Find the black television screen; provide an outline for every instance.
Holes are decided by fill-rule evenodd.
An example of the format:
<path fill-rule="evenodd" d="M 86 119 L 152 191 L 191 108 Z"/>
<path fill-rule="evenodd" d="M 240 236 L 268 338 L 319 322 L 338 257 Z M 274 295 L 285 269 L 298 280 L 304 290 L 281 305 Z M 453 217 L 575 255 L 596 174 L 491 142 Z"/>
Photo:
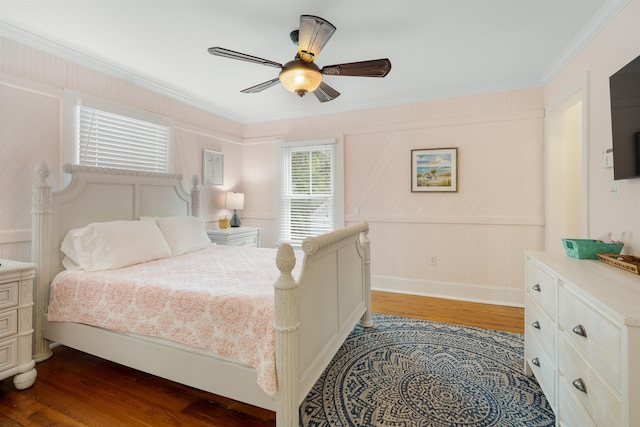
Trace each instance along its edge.
<path fill-rule="evenodd" d="M 640 177 L 640 55 L 609 78 L 610 89 L 613 149 L 614 180 Z"/>

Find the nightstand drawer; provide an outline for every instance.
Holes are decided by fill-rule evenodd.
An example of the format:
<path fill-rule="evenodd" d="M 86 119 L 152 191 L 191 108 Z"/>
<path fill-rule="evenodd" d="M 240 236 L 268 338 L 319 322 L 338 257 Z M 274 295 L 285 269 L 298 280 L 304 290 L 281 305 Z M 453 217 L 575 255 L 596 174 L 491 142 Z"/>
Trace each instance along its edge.
<path fill-rule="evenodd" d="M 212 243 L 220 245 L 255 247 L 260 247 L 260 239 L 261 229 L 256 227 L 235 227 L 237 228 L 232 228 L 217 230 L 206 230 L 208 236 Z"/>
<path fill-rule="evenodd" d="M 19 298 L 18 289 L 18 282 L 10 282 L 6 283 L 0 284 L 0 310 L 13 307 L 18 305 Z"/>
<path fill-rule="evenodd" d="M 14 335 L 18 333 L 18 324 L 17 309 L 15 310 L 11 310 L 4 312 L 0 313 L 0 340 L 11 335 Z"/>
<path fill-rule="evenodd" d="M 233 246 L 239 246 L 258 247 L 258 238 L 255 234 L 253 235 L 237 236 L 230 237 L 228 241 L 228 245 Z"/>
<path fill-rule="evenodd" d="M 37 373 L 34 367 L 32 344 L 33 289 L 35 273 L 35 265 L 31 263 L 0 259 L 0 381 L 13 375 L 15 387 L 20 390 L 30 387 L 36 380 Z"/>
<path fill-rule="evenodd" d="M 8 377 L 3 373 L 17 366 L 18 362 L 18 351 L 17 338 L 13 338 L 5 341 L 0 341 L 0 379 Z"/>

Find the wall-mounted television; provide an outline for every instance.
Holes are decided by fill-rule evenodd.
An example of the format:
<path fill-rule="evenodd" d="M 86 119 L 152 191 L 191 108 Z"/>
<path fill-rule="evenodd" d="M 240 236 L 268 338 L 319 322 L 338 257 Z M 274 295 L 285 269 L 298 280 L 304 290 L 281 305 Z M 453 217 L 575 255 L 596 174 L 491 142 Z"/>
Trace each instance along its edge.
<path fill-rule="evenodd" d="M 612 124 L 614 180 L 626 179 L 640 177 L 640 55 L 609 78 L 610 87 L 611 113 Z"/>

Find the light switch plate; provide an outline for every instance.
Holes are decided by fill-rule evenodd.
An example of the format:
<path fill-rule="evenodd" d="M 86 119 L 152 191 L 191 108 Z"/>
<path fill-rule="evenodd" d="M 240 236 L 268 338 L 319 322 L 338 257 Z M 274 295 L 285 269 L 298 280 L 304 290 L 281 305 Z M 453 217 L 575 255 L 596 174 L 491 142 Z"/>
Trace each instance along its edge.
<path fill-rule="evenodd" d="M 613 149 L 607 149 L 602 152 L 603 160 L 603 168 L 612 168 L 613 166 Z"/>
<path fill-rule="evenodd" d="M 620 199 L 621 195 L 620 194 L 620 182 L 618 181 L 613 181 L 611 185 L 610 192 L 610 198 L 613 199 Z"/>

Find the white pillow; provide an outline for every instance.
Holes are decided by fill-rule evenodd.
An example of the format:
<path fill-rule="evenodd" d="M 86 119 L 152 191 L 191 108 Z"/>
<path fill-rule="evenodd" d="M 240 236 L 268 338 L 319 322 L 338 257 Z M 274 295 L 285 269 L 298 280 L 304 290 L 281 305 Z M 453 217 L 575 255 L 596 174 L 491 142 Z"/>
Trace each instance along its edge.
<path fill-rule="evenodd" d="M 75 264 L 77 269 L 78 261 L 78 256 L 73 243 L 73 237 L 78 235 L 82 232 L 82 228 L 76 228 L 68 231 L 61 245 L 61 250 L 66 256 L 63 258 L 70 260 L 72 264 L 69 265 Z M 69 269 L 65 263 L 65 260 L 63 260 L 63 264 L 65 268 Z"/>
<path fill-rule="evenodd" d="M 212 244 L 200 219 L 192 216 L 176 216 L 172 217 L 157 217 L 158 226 L 162 232 L 171 250 L 172 256 L 176 256 L 202 249 Z"/>
<path fill-rule="evenodd" d="M 62 263 L 65 269 L 67 270 L 71 270 L 80 269 L 80 266 L 70 258 L 68 256 L 64 256 Z"/>
<path fill-rule="evenodd" d="M 81 268 L 90 271 L 116 269 L 135 264 L 171 256 L 171 251 L 160 230 L 153 222 L 141 221 L 115 221 L 103 223 L 93 223 L 81 229 L 69 230 L 61 248 L 67 257 Z"/>

